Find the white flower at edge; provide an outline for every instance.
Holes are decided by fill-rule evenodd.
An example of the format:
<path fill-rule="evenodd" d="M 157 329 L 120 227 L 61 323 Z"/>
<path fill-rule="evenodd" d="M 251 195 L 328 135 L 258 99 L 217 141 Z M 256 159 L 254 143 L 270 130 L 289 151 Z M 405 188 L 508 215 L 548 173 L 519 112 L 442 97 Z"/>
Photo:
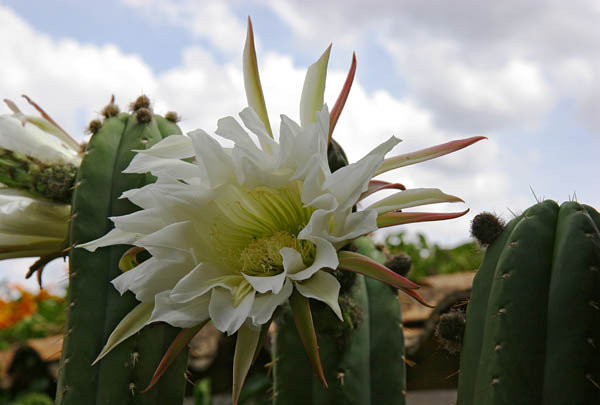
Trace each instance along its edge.
<path fill-rule="evenodd" d="M 0 259 L 24 257 L 35 257 L 44 256 L 61 251 L 67 246 L 70 211 L 71 206 L 34 198 L 21 191 L 4 188 L 0 188 Z"/>
<path fill-rule="evenodd" d="M 70 163 L 78 167 L 81 161 L 79 145 L 58 127 L 44 118 L 24 115 L 12 101 L 4 100 L 15 113 L 11 114 L 0 115 L 0 149 L 16 152 L 48 164 L 55 163 Z"/>
<path fill-rule="evenodd" d="M 33 196 L 23 191 L 0 186 L 0 259 L 46 256 L 62 251 L 68 244 L 68 236 L 70 205 L 53 202 Z M 19 159 L 28 159 L 48 165 L 59 164 L 66 164 L 78 167 L 81 161 L 78 144 L 56 125 L 42 117 L 26 116 L 9 99 L 5 101 L 14 114 L 0 115 L 0 149 L 3 159 L 9 159 L 6 155 L 15 152 L 23 156 Z"/>

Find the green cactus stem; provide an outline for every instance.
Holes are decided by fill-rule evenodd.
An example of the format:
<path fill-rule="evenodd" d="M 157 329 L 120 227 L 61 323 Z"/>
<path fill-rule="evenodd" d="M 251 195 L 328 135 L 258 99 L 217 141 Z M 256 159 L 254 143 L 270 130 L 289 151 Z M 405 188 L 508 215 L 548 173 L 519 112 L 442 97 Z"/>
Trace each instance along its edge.
<path fill-rule="evenodd" d="M 121 319 L 138 304 L 131 293 L 120 296 L 109 282 L 120 274 L 119 261 L 128 246 L 123 245 L 103 248 L 93 253 L 80 249 L 71 249 L 68 298 L 69 302 L 68 321 L 61 360 L 56 403 L 61 405 L 146 404 L 179 404 L 183 400 L 187 354 L 183 352 L 154 388 L 143 394 L 139 393 L 149 382 L 162 356 L 179 331 L 167 325 L 151 325 L 121 344 L 98 363 L 92 366 L 111 332 Z M 155 180 L 150 175 L 122 174 L 135 153 L 131 150 L 148 148 L 168 135 L 182 133 L 176 125 L 160 116 L 151 114 L 147 97 L 143 96 L 135 102 L 133 114 L 119 113 L 112 102 L 104 110 L 104 119 L 101 126 L 96 128 L 89 142 L 78 174 L 73 198 L 70 243 L 74 245 L 93 240 L 107 233 L 113 227 L 108 218 L 133 212 L 138 208 L 127 200 L 119 198 L 124 191 L 143 186 Z"/>
<path fill-rule="evenodd" d="M 554 201 L 547 200 L 532 207 L 508 223 L 507 227 L 488 248 L 481 266 L 474 280 L 472 293 L 467 312 L 467 324 L 461 359 L 458 396 L 458 405 L 540 404 L 555 405 L 600 404 L 600 215 L 593 208 L 574 202 L 566 202 L 559 207 Z"/>

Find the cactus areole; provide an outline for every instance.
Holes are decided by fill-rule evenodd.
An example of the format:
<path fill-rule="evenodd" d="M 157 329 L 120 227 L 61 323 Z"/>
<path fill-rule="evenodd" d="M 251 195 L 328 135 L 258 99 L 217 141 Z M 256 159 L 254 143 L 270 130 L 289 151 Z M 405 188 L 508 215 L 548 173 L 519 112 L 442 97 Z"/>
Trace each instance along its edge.
<path fill-rule="evenodd" d="M 566 202 L 559 207 L 554 201 L 547 200 L 530 208 L 507 224 L 506 228 L 488 248 L 480 268 L 474 280 L 472 294 L 467 313 L 467 325 L 461 357 L 458 397 L 458 405 L 543 404 L 547 405 L 600 404 L 600 215 L 594 208 L 574 202 Z"/>

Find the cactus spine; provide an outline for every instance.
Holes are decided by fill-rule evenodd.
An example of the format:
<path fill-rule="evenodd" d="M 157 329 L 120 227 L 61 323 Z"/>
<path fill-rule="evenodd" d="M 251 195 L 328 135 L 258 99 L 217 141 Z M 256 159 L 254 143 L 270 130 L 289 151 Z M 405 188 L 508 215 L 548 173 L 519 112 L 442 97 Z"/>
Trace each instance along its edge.
<path fill-rule="evenodd" d="M 148 383 L 162 356 L 178 331 L 167 325 L 152 325 L 120 345 L 95 366 L 91 365 L 116 325 L 137 303 L 132 294 L 119 295 L 109 282 L 120 273 L 118 266 L 119 260 L 128 247 L 121 245 L 101 249 L 94 253 L 74 248 L 70 252 L 69 314 L 62 355 L 57 393 L 57 405 L 140 404 L 176 404 L 182 402 L 187 354 L 183 353 L 153 389 L 141 396 L 140 392 Z M 137 209 L 130 201 L 118 198 L 124 191 L 140 187 L 153 181 L 151 175 L 121 174 L 135 154 L 131 150 L 148 148 L 168 135 L 182 133 L 174 123 L 151 112 L 147 97 L 141 96 L 132 107 L 133 113 L 120 113 L 112 102 L 103 111 L 105 118 L 103 122 L 94 121 L 90 128 L 92 135 L 78 173 L 72 206 L 72 218 L 69 241 L 74 245 L 95 239 L 107 233 L 113 226 L 108 218 L 133 212 Z"/>
<path fill-rule="evenodd" d="M 458 397 L 458 405 L 535 404 L 600 404 L 600 214 L 591 207 L 572 202 L 558 206 L 554 201 L 545 201 L 530 208 L 509 223 L 506 228 L 489 247 L 474 281 L 472 294 L 467 313 L 467 325 L 461 360 Z"/>
<path fill-rule="evenodd" d="M 312 304 L 319 346 L 322 361 L 329 388 L 324 388 L 314 374 L 306 358 L 303 347 L 293 324 L 293 319 L 288 310 L 278 319 L 273 353 L 274 362 L 274 405 L 289 405 L 313 403 L 318 404 L 354 404 L 358 405 L 379 404 L 405 405 L 405 373 L 404 352 L 400 305 L 397 298 L 397 291 L 381 282 L 357 276 L 353 284 L 345 290 L 343 280 L 340 301 L 344 317 L 343 325 L 327 308 Z M 386 260 L 367 237 L 354 241 L 360 252 L 382 262 Z"/>

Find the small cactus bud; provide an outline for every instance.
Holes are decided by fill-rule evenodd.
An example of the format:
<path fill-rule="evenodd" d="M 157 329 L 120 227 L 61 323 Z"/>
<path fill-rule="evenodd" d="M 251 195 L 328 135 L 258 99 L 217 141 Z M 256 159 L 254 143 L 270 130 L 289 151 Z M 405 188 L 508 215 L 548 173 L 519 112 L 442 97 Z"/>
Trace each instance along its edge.
<path fill-rule="evenodd" d="M 176 113 L 178 112 L 170 111 L 165 114 L 165 119 L 166 119 L 171 122 L 176 123 L 180 121 L 180 116 Z"/>
<path fill-rule="evenodd" d="M 504 230 L 506 224 L 502 220 L 492 213 L 486 212 L 476 215 L 471 224 L 471 235 L 478 240 L 482 247 L 488 246 L 492 244 Z"/>
<path fill-rule="evenodd" d="M 92 135 L 94 135 L 100 130 L 102 126 L 102 122 L 100 120 L 96 119 L 93 119 L 89 124 L 86 130 L 86 132 Z"/>
<path fill-rule="evenodd" d="M 103 109 L 101 113 L 107 119 L 118 115 L 120 111 L 118 106 L 117 105 L 113 103 L 108 103 Z"/>
<path fill-rule="evenodd" d="M 464 311 L 460 310 L 452 310 L 440 316 L 439 322 L 436 328 L 435 333 L 445 349 L 451 354 L 460 352 L 463 340 L 463 338 L 466 326 L 466 316 Z"/>
<path fill-rule="evenodd" d="M 396 273 L 404 277 L 408 274 L 411 268 L 412 264 L 412 260 L 410 256 L 404 253 L 400 253 L 395 255 L 389 259 L 385 262 L 385 266 Z"/>
<path fill-rule="evenodd" d="M 134 102 L 130 104 L 130 110 L 133 111 L 138 111 L 139 109 L 146 108 L 146 109 L 150 108 L 150 102 L 149 98 L 145 95 L 140 95 Z"/>
<path fill-rule="evenodd" d="M 137 110 L 136 115 L 136 119 L 139 124 L 146 124 L 152 121 L 152 112 L 147 108 L 141 108 Z"/>

